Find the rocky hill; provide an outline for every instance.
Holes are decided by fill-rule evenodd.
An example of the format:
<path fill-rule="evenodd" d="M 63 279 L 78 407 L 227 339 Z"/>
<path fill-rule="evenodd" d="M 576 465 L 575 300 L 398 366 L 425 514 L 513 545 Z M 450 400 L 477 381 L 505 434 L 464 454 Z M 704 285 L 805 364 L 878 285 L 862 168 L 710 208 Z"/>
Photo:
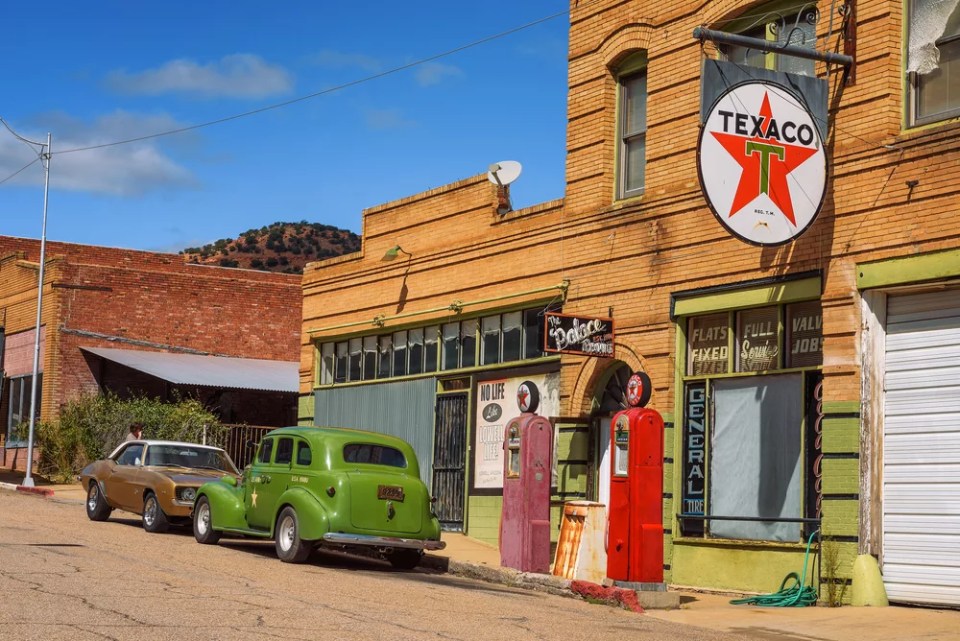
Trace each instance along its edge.
<path fill-rule="evenodd" d="M 359 251 L 361 237 L 349 231 L 323 224 L 303 221 L 296 223 L 277 222 L 259 229 L 251 229 L 232 239 L 221 239 L 202 247 L 185 248 L 180 253 L 187 262 L 289 273 L 302 273 L 304 265 L 308 262 Z"/>

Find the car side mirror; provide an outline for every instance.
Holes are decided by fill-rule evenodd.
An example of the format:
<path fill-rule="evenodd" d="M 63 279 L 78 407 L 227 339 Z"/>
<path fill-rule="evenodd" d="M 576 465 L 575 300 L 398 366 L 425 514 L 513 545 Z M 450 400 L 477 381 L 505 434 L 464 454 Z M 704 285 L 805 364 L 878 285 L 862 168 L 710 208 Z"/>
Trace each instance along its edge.
<path fill-rule="evenodd" d="M 257 442 L 252 439 L 248 439 L 245 443 L 245 447 L 248 449 L 255 449 L 257 446 Z"/>

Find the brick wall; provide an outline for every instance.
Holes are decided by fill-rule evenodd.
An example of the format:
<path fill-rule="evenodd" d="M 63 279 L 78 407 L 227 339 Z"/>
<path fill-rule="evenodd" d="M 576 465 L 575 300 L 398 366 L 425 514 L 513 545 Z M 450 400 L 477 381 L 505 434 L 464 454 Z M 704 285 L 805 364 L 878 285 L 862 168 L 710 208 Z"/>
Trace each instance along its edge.
<path fill-rule="evenodd" d="M 85 346 L 178 351 L 273 360 L 297 360 L 301 325 L 301 276 L 186 264 L 178 255 L 53 242 L 48 242 L 43 318 L 48 330 L 44 369 L 43 417 L 51 416 L 59 406 L 81 393 L 98 390 L 90 365 L 79 348 Z M 34 327 L 39 241 L 0 236 L 0 307 L 6 310 L 6 330 L 8 334 Z"/>

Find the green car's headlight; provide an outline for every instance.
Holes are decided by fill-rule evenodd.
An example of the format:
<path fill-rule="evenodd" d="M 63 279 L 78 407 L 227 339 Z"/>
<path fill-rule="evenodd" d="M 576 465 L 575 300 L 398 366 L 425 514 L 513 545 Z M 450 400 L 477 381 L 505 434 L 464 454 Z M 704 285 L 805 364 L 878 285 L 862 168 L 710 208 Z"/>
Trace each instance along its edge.
<path fill-rule="evenodd" d="M 183 488 L 178 491 L 180 500 L 193 502 L 196 498 L 196 488 Z"/>

